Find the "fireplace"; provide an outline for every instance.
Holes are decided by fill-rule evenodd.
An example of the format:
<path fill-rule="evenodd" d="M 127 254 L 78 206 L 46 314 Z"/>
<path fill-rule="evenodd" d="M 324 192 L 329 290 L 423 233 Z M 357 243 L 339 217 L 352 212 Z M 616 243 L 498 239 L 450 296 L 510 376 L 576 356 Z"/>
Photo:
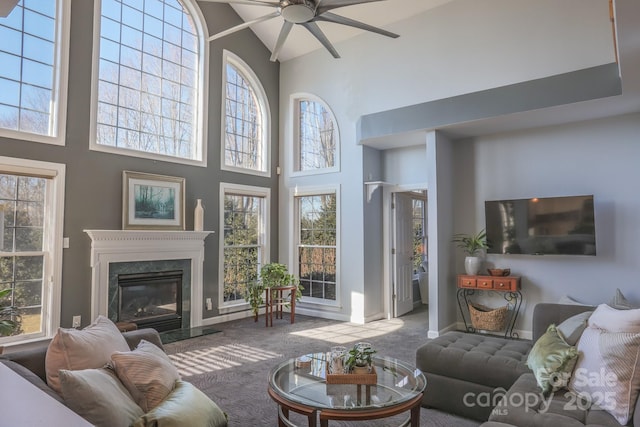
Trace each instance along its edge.
<path fill-rule="evenodd" d="M 117 313 L 117 322 L 135 323 L 140 327 L 150 327 L 160 331 L 172 330 L 181 328 L 182 320 L 182 292 L 183 270 L 173 270 L 171 271 L 160 271 L 117 275 L 118 296 Z"/>

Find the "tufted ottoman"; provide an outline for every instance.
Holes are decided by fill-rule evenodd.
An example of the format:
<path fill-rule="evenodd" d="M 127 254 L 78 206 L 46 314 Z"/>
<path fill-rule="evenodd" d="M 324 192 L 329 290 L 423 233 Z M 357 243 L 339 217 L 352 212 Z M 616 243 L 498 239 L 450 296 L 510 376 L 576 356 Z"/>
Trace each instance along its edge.
<path fill-rule="evenodd" d="M 422 405 L 439 409 L 447 412 L 482 421 L 487 420 L 499 396 L 503 395 L 522 374 L 530 372 L 526 364 L 527 356 L 532 346 L 532 341 L 515 340 L 491 336 L 458 332 L 449 332 L 420 346 L 416 353 L 416 366 L 426 375 L 427 383 Z"/>

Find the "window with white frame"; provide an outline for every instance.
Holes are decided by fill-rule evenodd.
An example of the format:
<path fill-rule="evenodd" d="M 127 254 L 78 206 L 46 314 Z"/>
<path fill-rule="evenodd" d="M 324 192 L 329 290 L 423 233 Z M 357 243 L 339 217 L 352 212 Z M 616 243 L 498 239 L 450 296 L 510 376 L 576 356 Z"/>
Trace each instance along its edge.
<path fill-rule="evenodd" d="M 427 250 L 426 239 L 426 197 L 425 192 L 414 192 L 412 195 L 412 203 L 413 255 L 413 268 L 414 274 L 426 271 Z"/>
<path fill-rule="evenodd" d="M 205 160 L 204 130 L 205 104 L 205 69 L 207 46 L 205 39 L 204 22 L 197 6 L 193 0 L 97 0 L 96 11 L 99 15 L 99 42 L 96 47 L 98 54 L 94 64 L 93 137 L 92 149 L 130 155 L 197 164 Z"/>
<path fill-rule="evenodd" d="M 329 172 L 338 170 L 338 133 L 335 118 L 326 104 L 320 100 L 309 96 L 294 99 L 294 109 L 295 119 L 293 161 L 294 172 Z"/>
<path fill-rule="evenodd" d="M 297 271 L 301 284 L 304 288 L 302 292 L 303 297 L 332 301 L 337 301 L 337 229 L 337 196 L 335 192 L 299 195 L 295 197 L 295 202 L 297 233 Z"/>
<path fill-rule="evenodd" d="M 269 143 L 270 121 L 267 101 L 265 92 L 257 77 L 248 65 L 231 52 L 224 51 L 224 113 L 222 167 L 224 169 L 260 175 L 269 175 L 270 169 Z"/>
<path fill-rule="evenodd" d="M 8 320 L 16 324 L 9 333 L 0 338 L 0 344 L 3 344 L 52 335 L 59 324 L 60 289 L 61 285 L 63 208 L 65 165 L 0 157 L 0 290 L 4 291 L 0 306 L 11 308 L 0 313 L 0 320 Z"/>
<path fill-rule="evenodd" d="M 222 183 L 221 188 L 221 204 L 223 211 L 221 216 L 223 233 L 221 237 L 223 257 L 221 269 L 222 279 L 221 298 L 222 306 L 243 303 L 247 289 L 247 285 L 257 281 L 260 269 L 264 262 L 269 257 L 268 248 L 269 237 L 268 232 L 268 220 L 270 189 L 264 188 Z"/>
<path fill-rule="evenodd" d="M 20 0 L 6 18 L 0 19 L 0 87 L 0 136 L 64 145 L 64 132 L 66 125 L 66 93 L 68 46 L 68 24 L 70 5 L 68 0 Z"/>

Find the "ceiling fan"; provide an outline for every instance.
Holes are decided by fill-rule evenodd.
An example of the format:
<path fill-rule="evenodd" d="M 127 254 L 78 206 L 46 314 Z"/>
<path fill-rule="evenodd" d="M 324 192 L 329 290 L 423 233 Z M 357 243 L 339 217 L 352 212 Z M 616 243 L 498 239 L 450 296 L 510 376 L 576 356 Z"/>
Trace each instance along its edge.
<path fill-rule="evenodd" d="M 294 24 L 302 25 L 329 51 L 334 58 L 341 58 L 337 51 L 316 23 L 320 21 L 329 22 L 353 27 L 394 38 L 400 35 L 330 12 L 334 9 L 359 4 L 375 2 L 385 0 L 203 0 L 208 2 L 262 6 L 274 8 L 274 12 L 240 24 L 208 37 L 210 42 L 246 28 L 254 24 L 280 16 L 285 19 L 272 54 L 270 60 L 276 61 L 279 53 Z"/>

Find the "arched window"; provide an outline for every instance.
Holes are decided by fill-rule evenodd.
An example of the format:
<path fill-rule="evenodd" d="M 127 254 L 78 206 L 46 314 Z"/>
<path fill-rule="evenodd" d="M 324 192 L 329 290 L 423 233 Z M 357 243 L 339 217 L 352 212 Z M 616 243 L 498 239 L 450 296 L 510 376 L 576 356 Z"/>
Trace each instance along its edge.
<path fill-rule="evenodd" d="M 7 17 L 0 19 L 0 87 L 0 136 L 63 145 L 65 138 L 68 49 L 69 32 L 68 27 L 70 4 L 69 0 L 45 1 L 29 1 L 21 0 L 10 12 Z"/>
<path fill-rule="evenodd" d="M 97 0 L 96 10 L 99 15 L 99 37 L 97 61 L 94 65 L 93 134 L 92 149 L 122 153 L 129 155 L 205 165 L 204 123 L 205 113 L 205 67 L 208 48 L 205 38 L 204 20 L 197 5 L 191 0 Z"/>
<path fill-rule="evenodd" d="M 224 115 L 222 165 L 223 169 L 268 176 L 270 172 L 269 140 L 270 126 L 270 117 L 266 96 L 263 88 L 253 71 L 239 58 L 230 52 L 224 51 Z"/>
<path fill-rule="evenodd" d="M 339 141 L 337 125 L 334 115 L 326 104 L 316 97 L 309 95 L 300 95 L 293 98 L 294 125 L 293 140 L 293 173 L 318 173 L 337 172 L 339 168 Z"/>

